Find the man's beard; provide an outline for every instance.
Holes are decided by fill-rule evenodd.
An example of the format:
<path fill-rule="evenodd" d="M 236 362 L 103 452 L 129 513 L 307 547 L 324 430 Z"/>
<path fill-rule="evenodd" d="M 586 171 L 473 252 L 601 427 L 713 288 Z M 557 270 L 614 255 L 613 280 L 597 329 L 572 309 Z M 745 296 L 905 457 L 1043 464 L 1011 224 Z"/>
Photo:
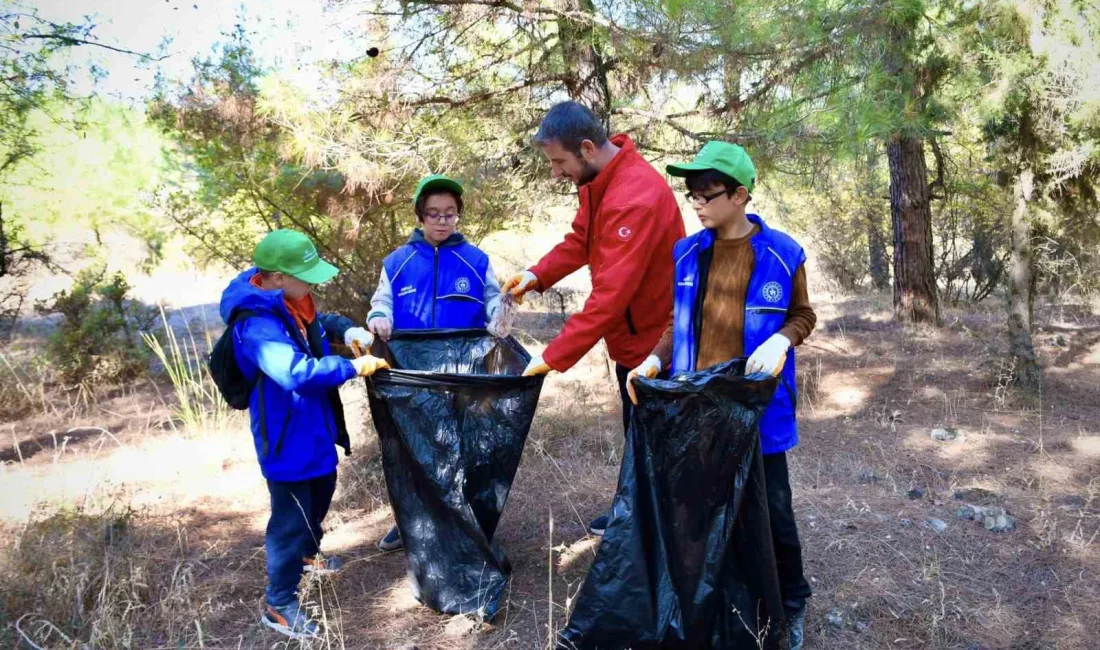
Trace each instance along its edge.
<path fill-rule="evenodd" d="M 598 175 L 600 170 L 591 165 L 581 157 L 582 169 L 579 179 L 578 186 L 585 185 L 593 181 Z"/>

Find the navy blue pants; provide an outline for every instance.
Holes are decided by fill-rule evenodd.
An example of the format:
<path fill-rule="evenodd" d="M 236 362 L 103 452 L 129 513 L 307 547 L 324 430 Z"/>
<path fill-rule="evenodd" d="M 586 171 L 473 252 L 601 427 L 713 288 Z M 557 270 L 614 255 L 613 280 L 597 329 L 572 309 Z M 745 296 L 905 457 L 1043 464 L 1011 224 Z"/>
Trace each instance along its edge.
<path fill-rule="evenodd" d="M 794 514 L 786 452 L 763 455 L 763 462 L 771 530 L 781 593 L 785 610 L 792 612 L 802 607 L 811 595 L 811 588 L 804 574 L 801 546 Z"/>
<path fill-rule="evenodd" d="M 335 471 L 328 475 L 296 482 L 278 482 L 268 481 L 271 505 L 271 515 L 267 526 L 265 540 L 268 583 L 266 594 L 267 603 L 274 606 L 284 606 L 295 601 L 304 564 L 303 559 L 317 553 L 323 536 L 322 523 L 328 511 L 335 490 L 337 475 Z"/>

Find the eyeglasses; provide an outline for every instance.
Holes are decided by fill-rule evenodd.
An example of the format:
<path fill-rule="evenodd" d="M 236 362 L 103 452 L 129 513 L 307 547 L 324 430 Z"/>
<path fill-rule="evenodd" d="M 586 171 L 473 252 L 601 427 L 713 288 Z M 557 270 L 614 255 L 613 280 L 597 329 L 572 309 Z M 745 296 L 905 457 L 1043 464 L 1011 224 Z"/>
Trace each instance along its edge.
<path fill-rule="evenodd" d="M 441 213 L 428 212 L 423 215 L 425 220 L 434 223 L 444 223 L 448 224 L 453 223 L 458 220 L 461 214 L 454 212 Z"/>
<path fill-rule="evenodd" d="M 697 195 L 692 192 L 688 192 L 684 194 L 689 203 L 700 205 L 704 205 L 725 194 L 729 193 L 729 190 L 722 190 L 710 195 Z"/>

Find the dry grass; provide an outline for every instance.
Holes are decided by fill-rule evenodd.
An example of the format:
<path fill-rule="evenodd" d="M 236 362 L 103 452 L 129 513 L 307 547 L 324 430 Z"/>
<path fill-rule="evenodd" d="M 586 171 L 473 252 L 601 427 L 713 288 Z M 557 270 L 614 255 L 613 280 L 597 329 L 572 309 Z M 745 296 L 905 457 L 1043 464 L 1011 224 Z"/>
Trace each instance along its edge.
<path fill-rule="evenodd" d="M 996 310 L 949 311 L 942 330 L 907 329 L 891 322 L 883 296 L 823 304 L 821 327 L 802 352 L 799 377 L 802 443 L 790 460 L 807 567 L 815 592 L 808 621 L 808 648 L 1090 648 L 1100 622 L 1100 350 L 1100 318 L 1080 311 L 1042 310 L 1037 342 L 1048 373 L 1042 398 L 1026 400 L 1007 387 L 996 364 L 1001 318 Z M 173 430 L 170 391 L 160 398 L 150 383 L 133 394 L 115 395 L 75 418 L 65 405 L 31 407 L 24 418 L 2 424 L 0 443 L 0 492 L 5 494 L 0 532 L 0 647 L 17 644 L 16 621 L 41 647 L 224 648 L 290 647 L 257 624 L 265 572 L 262 539 L 267 501 L 243 420 L 206 431 Z M 340 576 L 306 583 L 306 597 L 327 624 L 327 636 L 309 648 L 542 649 L 562 626 L 598 543 L 584 534 L 584 523 L 607 507 L 614 490 L 622 448 L 617 397 L 600 353 L 590 354 L 574 372 L 549 378 L 498 536 L 515 569 L 503 611 L 490 624 L 439 616 L 418 605 L 408 592 L 402 554 L 380 555 L 372 545 L 393 521 L 361 386 L 343 391 L 352 422 L 355 456 L 345 461 L 324 547 L 349 562 Z M 997 534 L 953 515 L 958 506 L 979 500 L 1004 507 L 1019 521 L 1017 531 Z M 552 319 L 533 317 L 523 324 L 533 351 L 551 334 Z M 928 432 L 935 427 L 953 427 L 965 435 L 954 443 L 933 442 Z M 947 522 L 942 534 L 927 526 L 931 517 Z M 986 488 L 958 501 L 956 490 Z M 831 612 L 843 619 L 839 628 L 827 620 Z"/>

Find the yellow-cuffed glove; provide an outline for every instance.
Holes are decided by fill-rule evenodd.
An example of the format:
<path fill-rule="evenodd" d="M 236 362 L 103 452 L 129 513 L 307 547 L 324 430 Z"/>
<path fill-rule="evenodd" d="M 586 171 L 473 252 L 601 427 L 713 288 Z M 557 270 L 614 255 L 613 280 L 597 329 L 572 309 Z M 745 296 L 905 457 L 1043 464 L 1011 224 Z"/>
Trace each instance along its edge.
<path fill-rule="evenodd" d="M 552 370 L 550 366 L 544 362 L 542 356 L 540 355 L 533 358 L 523 372 L 522 377 L 544 375 L 548 373 Z"/>
<path fill-rule="evenodd" d="M 635 405 L 639 404 L 632 381 L 636 377 L 641 376 L 647 378 L 655 378 L 660 371 L 662 365 L 659 358 L 655 355 L 650 355 L 645 361 L 628 373 L 626 380 L 627 391 L 631 401 Z"/>
<path fill-rule="evenodd" d="M 355 367 L 358 377 L 369 377 L 379 370 L 391 368 L 385 359 L 368 355 L 364 355 L 350 361 Z"/>
<path fill-rule="evenodd" d="M 529 271 L 525 271 L 514 275 L 503 283 L 501 287 L 502 292 L 509 293 L 514 297 L 517 304 L 522 304 L 524 295 L 538 286 L 538 280 L 536 276 Z"/>

